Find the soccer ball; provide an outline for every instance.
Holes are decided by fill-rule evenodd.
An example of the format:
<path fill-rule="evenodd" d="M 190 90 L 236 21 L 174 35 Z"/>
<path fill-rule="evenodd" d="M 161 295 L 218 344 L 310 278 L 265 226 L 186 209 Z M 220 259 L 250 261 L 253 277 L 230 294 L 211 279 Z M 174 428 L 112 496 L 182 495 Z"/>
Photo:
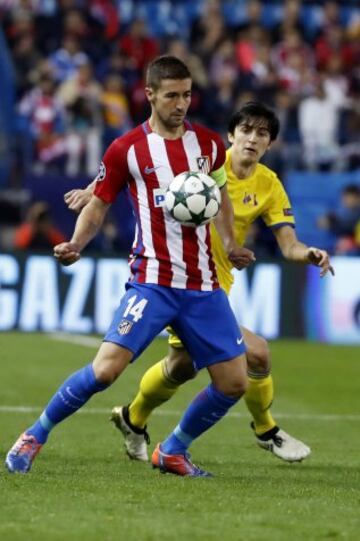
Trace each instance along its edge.
<path fill-rule="evenodd" d="M 209 176 L 200 172 L 192 172 L 190 171 L 181 173 L 172 180 L 165 194 L 165 207 L 172 217 L 183 225 L 188 226 L 195 227 L 207 224 L 218 214 L 221 202 L 221 195 L 220 190 L 215 181 Z"/>

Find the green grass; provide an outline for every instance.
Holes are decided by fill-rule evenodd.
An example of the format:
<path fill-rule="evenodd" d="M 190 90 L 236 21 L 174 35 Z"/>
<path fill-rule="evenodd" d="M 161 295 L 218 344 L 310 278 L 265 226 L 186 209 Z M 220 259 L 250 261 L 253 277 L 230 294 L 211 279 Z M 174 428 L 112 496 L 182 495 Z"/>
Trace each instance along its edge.
<path fill-rule="evenodd" d="M 359 348 L 321 345 L 292 341 L 272 343 L 273 370 L 277 397 L 272 411 L 282 427 L 312 446 L 312 456 L 302 464 L 287 464 L 258 448 L 249 429 L 249 418 L 242 403 L 231 414 L 197 441 L 191 448 L 195 462 L 213 472 L 215 479 L 186 479 L 160 474 L 147 465 L 131 462 L 124 456 L 120 436 L 107 420 L 111 406 L 128 402 L 135 392 L 138 380 L 145 368 L 165 354 L 167 344 L 160 339 L 107 391 L 97 396 L 78 414 L 57 428 L 28 476 L 10 475 L 2 468 L 0 475 L 0 541 L 27 540 L 146 541 L 171 540 L 212 541 L 307 540 L 360 539 L 360 404 L 359 399 L 360 361 Z M 44 335 L 0 334 L 1 381 L 0 392 L 1 459 L 22 430 L 33 421 L 49 397 L 67 375 L 91 359 L 96 349 L 52 340 Z M 151 448 L 174 427 L 187 403 L 208 380 L 205 372 L 194 381 L 184 386 L 174 398 L 152 417 L 150 424 Z M 9 411 L 10 406 L 33 407 L 35 411 Z"/>

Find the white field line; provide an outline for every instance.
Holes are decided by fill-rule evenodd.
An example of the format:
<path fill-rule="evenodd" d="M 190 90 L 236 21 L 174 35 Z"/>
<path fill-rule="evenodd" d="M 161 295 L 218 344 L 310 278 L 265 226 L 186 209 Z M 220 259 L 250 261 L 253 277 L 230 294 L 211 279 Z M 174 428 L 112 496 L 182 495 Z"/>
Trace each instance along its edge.
<path fill-rule="evenodd" d="M 303 414 L 273 413 L 275 417 L 281 419 L 292 419 L 308 421 L 332 422 L 345 421 L 360 421 L 360 414 Z M 98 347 L 102 340 L 96 338 L 83 335 L 72 334 L 60 332 L 47 335 L 50 339 L 67 342 L 88 347 Z M 38 407 L 18 406 L 0 406 L 0 413 L 20 413 L 41 412 L 42 408 Z M 103 408 L 86 408 L 78 413 L 86 414 L 105 415 L 109 414 L 110 410 Z M 159 409 L 152 413 L 159 416 L 176 417 L 180 417 L 184 411 L 163 410 Z M 239 418 L 249 418 L 249 414 L 237 412 L 229 412 L 226 417 Z"/>
<path fill-rule="evenodd" d="M 272 414 L 277 418 L 310 421 L 330 422 L 347 421 L 351 421 L 360 422 L 360 414 L 306 414 L 274 413 Z M 41 413 L 43 408 L 36 406 L 20 406 L 0 405 L 0 414 L 17 413 Z M 93 408 L 87 407 L 79 411 L 78 413 L 89 415 L 109 415 L 111 410 L 106 408 Z M 183 413 L 183 411 L 177 410 L 164 410 L 158 409 L 153 412 L 154 415 L 168 417 L 180 417 Z M 229 412 L 226 417 L 237 418 L 249 418 L 249 413 L 233 412 Z"/>
<path fill-rule="evenodd" d="M 71 343 L 72 344 L 79 345 L 87 347 L 92 347 L 96 348 L 100 346 L 101 342 L 101 338 L 97 338 L 84 335 L 79 335 L 59 332 L 57 333 L 52 333 L 46 336 L 53 340 Z"/>

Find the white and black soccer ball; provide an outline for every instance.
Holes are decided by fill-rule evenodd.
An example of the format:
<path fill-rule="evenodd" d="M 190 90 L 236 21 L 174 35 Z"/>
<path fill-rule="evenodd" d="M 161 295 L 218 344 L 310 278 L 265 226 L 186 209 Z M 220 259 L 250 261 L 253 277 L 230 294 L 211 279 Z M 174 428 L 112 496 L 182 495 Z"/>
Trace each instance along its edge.
<path fill-rule="evenodd" d="M 175 176 L 168 188 L 165 195 L 165 207 L 172 217 L 183 225 L 195 227 L 207 224 L 218 214 L 221 202 L 221 195 L 220 190 L 213 178 L 201 172 L 194 172 L 188 171 Z"/>

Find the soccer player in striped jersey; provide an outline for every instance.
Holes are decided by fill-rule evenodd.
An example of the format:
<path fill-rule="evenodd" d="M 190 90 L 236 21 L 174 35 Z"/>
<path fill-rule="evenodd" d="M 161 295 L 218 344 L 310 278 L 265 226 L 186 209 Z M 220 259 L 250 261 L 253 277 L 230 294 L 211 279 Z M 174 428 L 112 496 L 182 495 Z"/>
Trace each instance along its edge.
<path fill-rule="evenodd" d="M 229 123 L 228 135 L 231 146 L 227 152 L 225 166 L 228 182 L 228 192 L 234 208 L 235 238 L 242 246 L 252 223 L 260 216 L 272 230 L 283 256 L 290 261 L 318 265 L 322 276 L 329 272 L 333 273 L 327 253 L 323 250 L 306 246 L 297 239 L 294 227 L 295 221 L 289 200 L 282 184 L 274 172 L 258 162 L 278 135 L 279 121 L 272 111 L 260 103 L 250 102 L 233 115 Z M 112 419 L 125 437 L 125 447 L 130 458 L 148 461 L 146 424 L 149 416 L 154 409 L 173 396 L 181 384 L 196 375 L 190 356 L 177 336 L 172 332 L 169 339 L 169 353 L 167 357 L 153 366 L 143 375 L 136 398 L 127 406 L 113 408 Z M 253 419 L 251 424 L 259 446 L 286 461 L 294 462 L 304 460 L 311 452 L 309 447 L 279 428 L 270 411 L 274 393 L 268 344 L 265 340 L 248 329 L 240 327 L 247 347 L 248 378 L 249 382 L 244 398 Z M 227 256 L 218 233 L 212 224 L 211 229 L 212 250 L 217 268 L 220 285 L 229 293 L 234 279 L 231 271 L 233 267 Z"/>
<path fill-rule="evenodd" d="M 275 173 L 258 162 L 278 135 L 279 123 L 273 112 L 259 103 L 247 103 L 229 121 L 229 140 L 231 147 L 227 152 L 225 164 L 228 192 L 234 208 L 234 218 L 235 236 L 238 243 L 243 244 L 251 224 L 260 216 L 273 231 L 284 257 L 289 260 L 317 265 L 322 275 L 333 271 L 326 251 L 310 248 L 298 241 L 294 229 L 295 221 L 289 200 L 283 186 Z M 126 452 L 132 459 L 148 461 L 146 423 L 153 409 L 170 399 L 182 383 L 196 375 L 191 359 L 177 336 L 172 331 L 169 340 L 169 355 L 150 368 L 143 376 L 137 395 L 130 405 L 113 408 L 112 419 L 124 435 Z M 292 462 L 304 460 L 310 453 L 309 447 L 279 428 L 270 411 L 274 393 L 269 350 L 266 340 L 242 326 L 241 330 L 247 346 L 248 386 L 244 399 L 253 418 L 252 425 L 258 445 L 286 461 Z M 217 269 L 220 284 L 228 294 L 233 282 L 232 265 L 227 257 L 215 227 L 211 226 L 212 250 Z M 79 212 L 92 195 L 93 183 L 85 190 L 73 190 L 64 196 L 69 208 Z"/>
<path fill-rule="evenodd" d="M 227 193 L 224 165 L 225 147 L 217 134 L 199 125 L 193 125 L 185 119 L 191 100 L 191 76 L 185 64 L 175 57 L 163 56 L 153 61 L 148 68 L 146 94 L 151 107 L 150 119 L 113 142 L 105 153 L 92 197 L 79 216 L 70 242 L 61 243 L 54 248 L 54 256 L 64 265 L 70 265 L 78 260 L 83 249 L 99 230 L 109 207 L 121 190 L 127 189 L 132 203 L 137 224 L 135 238 L 129 261 L 131 276 L 109 329 L 93 361 L 67 378 L 53 396 L 40 417 L 21 435 L 7 454 L 5 462 L 9 471 L 27 473 L 53 428 L 80 408 L 95 394 L 110 386 L 129 364 L 134 361 L 161 330 L 170 324 L 182 341 L 198 369 L 207 368 L 212 381 L 189 406 L 172 434 L 156 448 L 156 465 L 163 471 L 189 476 L 208 476 L 191 462 L 188 451 L 191 442 L 220 420 L 245 392 L 247 384 L 247 373 L 244 341 L 225 293 L 219 286 L 211 251 L 209 225 L 188 229 L 174 220 L 164 209 L 164 194 L 173 177 L 186 170 L 199 171 L 203 165 L 208 173 L 212 174 L 222 191 L 222 202 L 216 225 L 228 258 L 236 268 L 243 268 L 254 260 L 253 252 L 236 244 L 233 228 L 233 209 Z"/>

